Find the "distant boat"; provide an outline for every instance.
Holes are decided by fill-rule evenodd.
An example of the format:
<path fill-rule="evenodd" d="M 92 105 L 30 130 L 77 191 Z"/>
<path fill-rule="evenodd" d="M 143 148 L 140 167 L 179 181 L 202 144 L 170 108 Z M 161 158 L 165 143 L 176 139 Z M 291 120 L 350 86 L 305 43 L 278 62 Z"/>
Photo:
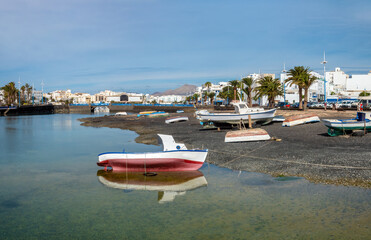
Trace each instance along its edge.
<path fill-rule="evenodd" d="M 166 123 L 168 124 L 177 122 L 188 121 L 189 119 L 189 118 L 185 116 L 181 117 L 182 116 L 177 116 L 175 117 L 171 117 L 166 119 L 165 122 Z"/>
<path fill-rule="evenodd" d="M 248 123 L 250 115 L 252 123 L 257 121 L 262 122 L 268 122 L 272 120 L 277 109 L 272 109 L 266 110 L 263 108 L 250 108 L 243 102 L 238 103 L 233 103 L 235 109 L 235 113 L 210 113 L 206 110 L 197 111 L 196 114 L 201 123 L 207 123 L 211 122 L 215 125 L 222 124 L 238 124 L 242 121 L 244 123 Z"/>
<path fill-rule="evenodd" d="M 118 112 L 114 115 L 117 116 L 124 116 L 128 115 L 127 112 Z"/>
<path fill-rule="evenodd" d="M 162 117 L 166 117 L 170 115 L 169 113 L 165 112 L 154 112 L 156 113 L 152 113 L 148 115 L 149 118 Z"/>
<path fill-rule="evenodd" d="M 107 167 L 111 167 L 113 171 L 122 171 L 145 172 L 181 171 L 190 171 L 197 170 L 201 167 L 205 160 L 208 152 L 208 150 L 197 150 L 199 149 L 188 150 L 184 144 L 176 143 L 171 135 L 158 134 L 163 144 L 163 152 L 142 152 L 138 153 L 130 152 L 107 152 L 98 155 L 98 160 L 97 165 L 107 168 Z"/>
<path fill-rule="evenodd" d="M 202 172 L 198 171 L 172 172 L 160 172 L 154 176 L 149 177 L 139 172 L 115 172 L 100 170 L 97 172 L 98 180 L 105 186 L 112 188 L 126 190 L 158 191 L 158 202 L 161 203 L 169 202 L 174 200 L 176 196 L 184 195 L 188 191 L 196 189 L 207 185 L 207 181 Z"/>
<path fill-rule="evenodd" d="M 251 129 L 241 130 L 227 132 L 227 133 L 225 137 L 225 142 L 236 142 L 255 141 L 261 141 L 270 140 L 271 138 L 267 132 L 263 129 L 259 128 L 255 128 Z"/>
<path fill-rule="evenodd" d="M 176 113 L 184 113 L 184 110 L 177 110 Z"/>
<path fill-rule="evenodd" d="M 319 122 L 320 120 L 318 116 L 313 114 L 299 114 L 301 115 L 297 115 L 286 117 L 282 124 L 283 127 L 289 127 L 303 124 L 310 123 Z"/>
<path fill-rule="evenodd" d="M 110 109 L 106 106 L 99 106 L 94 108 L 94 113 L 109 113 L 110 111 Z"/>
<path fill-rule="evenodd" d="M 322 120 L 325 126 L 328 127 L 328 134 L 331 136 L 335 136 L 342 135 L 348 131 L 352 132 L 354 130 L 362 130 L 371 131 L 371 112 L 358 112 L 356 118 L 352 119 L 324 119 Z"/>

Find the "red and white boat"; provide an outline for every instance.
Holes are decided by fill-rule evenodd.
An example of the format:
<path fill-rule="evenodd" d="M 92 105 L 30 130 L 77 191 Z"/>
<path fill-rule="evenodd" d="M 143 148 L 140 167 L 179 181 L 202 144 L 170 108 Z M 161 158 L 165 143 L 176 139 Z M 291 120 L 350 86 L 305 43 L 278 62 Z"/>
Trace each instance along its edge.
<path fill-rule="evenodd" d="M 171 135 L 166 135 L 158 134 L 163 144 L 163 152 L 145 152 L 141 153 L 125 152 L 110 152 L 102 153 L 98 155 L 99 160 L 96 164 L 105 168 L 110 167 L 114 171 L 148 172 L 157 172 L 180 171 L 189 171 L 198 170 L 204 162 L 207 156 L 208 151 L 207 149 L 203 150 L 196 149 L 188 150 L 184 144 L 176 143 Z"/>
<path fill-rule="evenodd" d="M 283 122 L 282 125 L 284 127 L 288 127 L 303 124 L 310 123 L 319 122 L 320 120 L 318 116 L 313 114 L 299 114 L 301 115 L 296 115 L 287 117 Z"/>

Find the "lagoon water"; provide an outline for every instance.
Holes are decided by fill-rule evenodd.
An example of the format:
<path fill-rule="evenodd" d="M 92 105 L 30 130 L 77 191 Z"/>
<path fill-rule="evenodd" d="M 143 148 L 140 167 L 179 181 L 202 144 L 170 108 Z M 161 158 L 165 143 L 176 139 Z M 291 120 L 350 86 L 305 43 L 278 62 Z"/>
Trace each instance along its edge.
<path fill-rule="evenodd" d="M 290 177 L 274 178 L 266 174 L 234 171 L 206 164 L 192 176 L 175 175 L 168 179 L 166 175 L 151 176 L 113 175 L 100 172 L 96 162 L 98 153 L 109 151 L 121 151 L 124 147 L 128 151 L 154 151 L 161 150 L 161 146 L 152 146 L 135 143 L 136 133 L 118 129 L 83 127 L 77 119 L 87 115 L 63 114 L 36 116 L 0 117 L 0 239 L 213 239 L 368 239 L 371 235 L 371 190 L 354 187 L 314 184 L 302 178 Z M 191 181 L 193 185 L 185 192 L 182 185 Z M 172 186 L 171 192 L 167 185 Z"/>

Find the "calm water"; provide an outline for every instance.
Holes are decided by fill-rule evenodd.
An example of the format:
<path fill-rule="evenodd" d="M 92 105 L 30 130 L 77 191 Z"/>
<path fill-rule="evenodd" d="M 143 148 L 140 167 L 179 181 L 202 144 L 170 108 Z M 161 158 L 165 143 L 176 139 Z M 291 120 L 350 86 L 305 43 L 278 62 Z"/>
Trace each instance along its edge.
<path fill-rule="evenodd" d="M 206 164 L 199 171 L 186 174 L 160 175 L 153 177 L 131 174 L 107 174 L 100 172 L 96 164 L 97 154 L 107 151 L 119 151 L 124 148 L 129 151 L 147 151 L 160 150 L 161 146 L 150 146 L 134 143 L 135 133 L 118 129 L 83 127 L 77 120 L 84 115 L 65 115 L 24 116 L 18 117 L 0 117 L 0 239 L 200 239 L 354 239 L 368 239 L 371 235 L 371 191 L 360 188 L 313 184 L 301 178 L 273 178 L 268 175 L 256 173 L 233 171 Z"/>

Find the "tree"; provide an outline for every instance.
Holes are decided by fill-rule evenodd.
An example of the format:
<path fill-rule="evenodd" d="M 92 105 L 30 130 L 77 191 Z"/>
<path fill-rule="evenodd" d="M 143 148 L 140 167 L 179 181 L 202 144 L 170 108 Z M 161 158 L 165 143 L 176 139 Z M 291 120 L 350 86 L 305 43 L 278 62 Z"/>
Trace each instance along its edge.
<path fill-rule="evenodd" d="M 275 102 L 275 98 L 278 96 L 282 96 L 283 94 L 283 90 L 282 85 L 279 79 L 274 79 L 270 76 L 266 76 L 262 78 L 261 78 L 257 81 L 258 85 L 254 90 L 256 93 L 256 98 L 259 98 L 267 95 L 269 103 L 269 107 L 274 107 Z"/>
<path fill-rule="evenodd" d="M 212 85 L 212 83 L 211 82 L 207 82 L 204 84 L 204 88 L 205 86 L 207 88 L 207 92 L 209 92 L 209 90 Z"/>
<path fill-rule="evenodd" d="M 31 86 L 27 83 L 23 86 L 25 86 L 25 89 L 27 93 L 27 98 L 26 102 L 29 102 L 31 100 L 32 90 L 33 89 L 32 86 Z"/>
<path fill-rule="evenodd" d="M 25 95 L 26 87 L 23 85 L 21 88 L 21 101 L 24 102 L 25 102 L 26 98 L 25 100 Z"/>
<path fill-rule="evenodd" d="M 303 86 L 304 90 L 304 105 L 303 107 L 304 111 L 306 110 L 308 101 L 308 94 L 310 86 L 318 79 L 316 76 L 310 75 L 309 71 L 309 67 L 308 69 L 308 74 L 307 72 L 304 76 Z"/>
<path fill-rule="evenodd" d="M 359 95 L 360 96 L 370 96 L 371 94 L 370 93 L 366 91 L 362 91 Z"/>
<path fill-rule="evenodd" d="M 233 95 L 234 93 L 233 97 L 234 95 L 233 99 L 236 100 L 238 99 L 236 99 L 237 95 L 237 89 L 240 84 L 240 81 L 236 80 L 232 80 L 228 82 L 230 83 L 230 84 L 233 88 Z"/>
<path fill-rule="evenodd" d="M 241 82 L 243 83 L 245 87 L 241 90 L 247 95 L 248 101 L 248 106 L 251 107 L 252 107 L 252 95 L 254 80 L 250 77 L 246 77 L 248 78 L 242 78 Z"/>
<path fill-rule="evenodd" d="M 232 87 L 227 86 L 223 88 L 221 92 L 219 92 L 218 97 L 226 100 L 232 99 L 233 96 L 234 98 L 234 92 Z"/>
<path fill-rule="evenodd" d="M 209 99 L 210 97 L 211 106 L 213 104 L 215 95 L 215 92 L 212 92 L 208 93 L 208 95 Z"/>
<path fill-rule="evenodd" d="M 196 104 L 197 104 L 199 96 L 199 94 L 195 93 L 193 96 L 193 98 Z"/>
<path fill-rule="evenodd" d="M 288 76 L 290 76 L 285 82 L 289 84 L 289 86 L 296 85 L 297 85 L 299 89 L 298 94 L 299 92 L 299 109 L 302 109 L 302 99 L 303 95 L 302 91 L 304 88 L 306 75 L 307 77 L 309 74 L 309 67 L 299 66 L 295 66 L 294 68 L 289 70 L 288 72 Z"/>
<path fill-rule="evenodd" d="M 4 92 L 4 96 L 6 100 L 7 105 L 9 105 L 14 104 L 17 98 L 18 89 L 15 87 L 15 83 L 13 82 L 8 83 L 8 84 L 1 88 Z"/>

